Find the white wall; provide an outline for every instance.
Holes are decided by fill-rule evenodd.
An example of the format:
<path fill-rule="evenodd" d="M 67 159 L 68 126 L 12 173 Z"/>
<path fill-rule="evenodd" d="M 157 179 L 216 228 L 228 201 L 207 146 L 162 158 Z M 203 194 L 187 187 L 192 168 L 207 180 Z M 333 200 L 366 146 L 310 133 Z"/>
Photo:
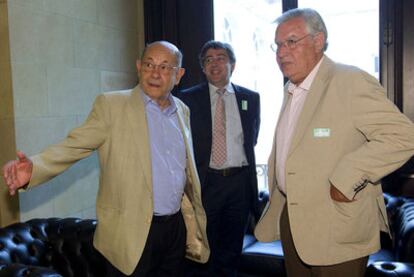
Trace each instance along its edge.
<path fill-rule="evenodd" d="M 120 1 L 113 0 L 8 0 L 10 45 L 13 91 L 16 147 L 30 155 L 37 153 L 50 144 L 58 142 L 66 136 L 69 130 L 83 122 L 86 117 L 97 94 L 102 92 L 133 87 L 137 82 L 134 62 L 144 46 L 143 0 Z M 78 163 L 61 175 L 41 186 L 20 194 L 21 221 L 37 217 L 62 217 L 73 216 L 85 218 L 95 218 L 95 203 L 99 172 L 96 154 Z"/>

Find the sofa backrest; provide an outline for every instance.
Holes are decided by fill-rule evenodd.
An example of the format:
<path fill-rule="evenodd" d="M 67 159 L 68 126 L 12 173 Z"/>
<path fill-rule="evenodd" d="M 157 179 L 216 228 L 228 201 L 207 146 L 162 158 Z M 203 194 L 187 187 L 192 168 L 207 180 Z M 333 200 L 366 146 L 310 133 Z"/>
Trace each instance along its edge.
<path fill-rule="evenodd" d="M 257 207 L 254 207 L 254 209 L 251 209 L 255 212 L 250 212 L 248 221 L 246 229 L 246 234 L 248 234 L 253 235 L 254 229 L 269 199 L 269 194 L 267 190 L 265 191 L 263 190 L 258 193 L 258 200 L 256 203 Z"/>
<path fill-rule="evenodd" d="M 414 198 L 400 198 L 404 201 L 399 208 L 394 216 L 394 219 L 391 226 L 393 231 L 395 255 L 398 261 L 405 262 L 409 262 L 414 263 Z"/>
<path fill-rule="evenodd" d="M 17 223 L 0 229 L 0 264 L 22 264 L 52 268 L 64 276 L 72 277 L 93 276 L 104 276 L 105 266 L 105 261 L 101 254 L 93 248 L 93 236 L 96 226 L 96 220 L 90 219 L 68 218 L 48 218 L 46 219 L 33 219 L 23 223 Z"/>

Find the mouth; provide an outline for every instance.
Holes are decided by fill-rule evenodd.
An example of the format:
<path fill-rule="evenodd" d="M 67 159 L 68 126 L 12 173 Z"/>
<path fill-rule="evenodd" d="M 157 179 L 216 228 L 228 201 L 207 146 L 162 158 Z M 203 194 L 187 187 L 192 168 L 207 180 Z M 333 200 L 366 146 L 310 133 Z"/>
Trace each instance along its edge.
<path fill-rule="evenodd" d="M 152 82 L 147 82 L 147 85 L 152 88 L 159 88 L 162 86 L 160 84 Z"/>
<path fill-rule="evenodd" d="M 285 59 L 281 60 L 283 59 L 279 59 L 278 61 L 280 65 L 284 65 L 289 64 L 292 62 L 290 61 Z"/>
<path fill-rule="evenodd" d="M 210 71 L 210 75 L 217 76 L 221 75 L 221 70 L 215 69 L 211 70 Z"/>
<path fill-rule="evenodd" d="M 279 63 L 281 68 L 285 68 L 293 65 L 293 63 L 288 61 L 283 61 L 285 62 L 281 62 Z"/>

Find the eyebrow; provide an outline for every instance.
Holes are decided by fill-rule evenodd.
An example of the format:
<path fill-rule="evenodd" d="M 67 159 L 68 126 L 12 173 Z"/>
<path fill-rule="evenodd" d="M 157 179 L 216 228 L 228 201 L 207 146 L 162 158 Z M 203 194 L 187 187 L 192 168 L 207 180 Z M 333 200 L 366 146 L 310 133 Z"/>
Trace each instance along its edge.
<path fill-rule="evenodd" d="M 227 57 L 229 56 L 223 53 L 219 53 L 221 54 L 213 55 L 207 55 L 206 58 L 216 56 L 222 56 Z"/>
<path fill-rule="evenodd" d="M 281 42 L 294 39 L 298 37 L 295 36 L 290 36 L 285 39 L 279 40 L 275 40 L 275 42 Z"/>
<path fill-rule="evenodd" d="M 144 58 L 143 61 L 149 61 L 154 62 L 154 59 L 151 57 L 146 57 L 148 58 Z M 166 60 L 164 60 L 164 61 L 159 64 L 170 64 L 170 62 Z"/>

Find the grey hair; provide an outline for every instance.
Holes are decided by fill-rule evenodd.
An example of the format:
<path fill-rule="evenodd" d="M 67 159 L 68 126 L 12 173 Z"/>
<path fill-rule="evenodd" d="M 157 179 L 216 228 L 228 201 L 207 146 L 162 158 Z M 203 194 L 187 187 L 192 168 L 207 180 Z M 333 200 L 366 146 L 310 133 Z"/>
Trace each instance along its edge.
<path fill-rule="evenodd" d="M 183 55 L 181 51 L 173 44 L 167 41 L 155 41 L 146 45 L 141 55 L 140 59 L 143 60 L 147 50 L 152 46 L 157 45 L 162 45 L 167 48 L 171 50 L 176 57 L 177 64 L 176 65 L 176 66 L 181 67 L 182 65 Z"/>
<path fill-rule="evenodd" d="M 284 13 L 279 17 L 275 21 L 275 23 L 280 24 L 279 25 L 291 19 L 299 17 L 303 18 L 306 24 L 307 30 L 309 34 L 314 35 L 319 32 L 322 32 L 324 35 L 324 43 L 323 52 L 325 52 L 328 46 L 328 34 L 326 26 L 322 18 L 319 13 L 315 10 L 308 8 L 298 8 L 292 9 Z"/>

